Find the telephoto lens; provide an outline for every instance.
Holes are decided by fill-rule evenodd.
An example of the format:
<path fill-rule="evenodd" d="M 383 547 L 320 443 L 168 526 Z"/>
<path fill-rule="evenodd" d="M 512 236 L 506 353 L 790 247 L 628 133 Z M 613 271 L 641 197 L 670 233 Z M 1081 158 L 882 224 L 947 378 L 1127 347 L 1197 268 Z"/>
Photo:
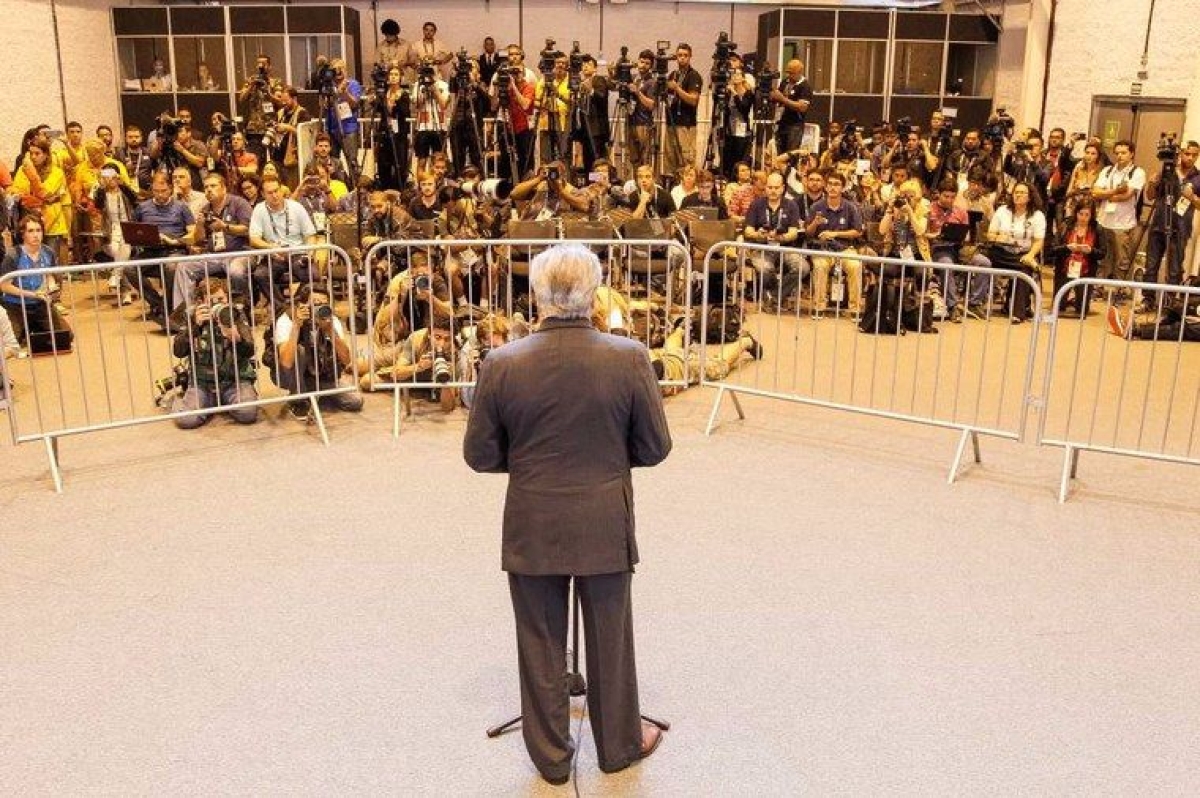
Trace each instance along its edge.
<path fill-rule="evenodd" d="M 333 314 L 333 308 L 329 305 L 318 305 L 315 309 L 314 316 L 317 321 L 326 321 L 332 318 Z"/>
<path fill-rule="evenodd" d="M 450 382 L 452 377 L 452 372 L 450 364 L 448 360 L 445 356 L 439 355 L 433 360 L 432 372 L 435 383 L 442 384 Z"/>

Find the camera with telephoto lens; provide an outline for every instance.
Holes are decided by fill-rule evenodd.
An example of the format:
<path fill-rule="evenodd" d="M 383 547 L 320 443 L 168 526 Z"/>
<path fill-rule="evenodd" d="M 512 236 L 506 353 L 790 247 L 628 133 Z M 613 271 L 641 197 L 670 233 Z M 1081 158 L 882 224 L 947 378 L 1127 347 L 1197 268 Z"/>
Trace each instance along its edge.
<path fill-rule="evenodd" d="M 331 305 L 325 304 L 315 306 L 314 310 L 313 317 L 316 322 L 323 322 L 332 319 L 333 315 L 333 309 Z"/>
<path fill-rule="evenodd" d="M 896 196 L 893 201 L 893 208 L 899 209 L 907 206 L 907 201 L 905 197 L 901 196 Z"/>
<path fill-rule="evenodd" d="M 186 124 L 182 119 L 172 117 L 168 114 L 164 114 L 159 120 L 159 125 L 158 130 L 159 136 L 163 138 L 165 144 L 169 144 L 173 142 L 178 134 L 179 130 Z"/>
<path fill-rule="evenodd" d="M 656 77 L 656 84 L 660 95 L 665 91 L 669 69 L 670 61 L 675 59 L 676 56 L 667 52 L 670 48 L 670 42 L 667 40 L 659 40 L 656 44 L 656 54 L 654 60 L 654 73 Z"/>
<path fill-rule="evenodd" d="M 447 355 L 443 352 L 437 352 L 433 361 L 432 368 L 432 374 L 434 382 L 438 384 L 444 384 L 450 382 L 453 377 L 453 370 Z"/>
<path fill-rule="evenodd" d="M 1160 139 L 1157 146 L 1156 155 L 1157 159 L 1166 166 L 1173 166 L 1177 164 L 1180 151 L 1180 147 L 1175 133 L 1164 133 L 1160 133 Z"/>
<path fill-rule="evenodd" d="M 262 136 L 262 144 L 265 149 L 271 150 L 277 147 L 280 141 L 280 136 L 276 127 L 276 123 L 272 121 L 268 125 Z"/>
<path fill-rule="evenodd" d="M 209 306 L 210 323 L 215 323 L 221 327 L 230 328 L 234 327 L 234 309 L 231 304 L 217 302 Z"/>

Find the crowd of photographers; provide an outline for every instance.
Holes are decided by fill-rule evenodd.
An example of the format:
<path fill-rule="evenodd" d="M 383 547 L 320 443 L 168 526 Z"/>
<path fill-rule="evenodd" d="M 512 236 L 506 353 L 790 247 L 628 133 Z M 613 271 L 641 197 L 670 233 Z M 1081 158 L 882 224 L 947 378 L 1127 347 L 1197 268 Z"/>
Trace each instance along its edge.
<path fill-rule="evenodd" d="M 469 397 L 458 390 L 490 348 L 528 330 L 531 310 L 504 248 L 449 247 L 385 257 L 364 265 L 379 277 L 370 353 L 351 351 L 347 326 L 359 308 L 335 315 L 319 259 L 255 252 L 324 242 L 337 224 L 355 230 L 353 253 L 359 260 L 379 241 L 503 237 L 527 223 L 607 222 L 616 228 L 646 219 L 703 255 L 699 242 L 686 240 L 690 220 L 728 220 L 730 234 L 771 248 L 754 252 L 744 277 L 763 306 L 860 319 L 870 283 L 883 279 L 855 256 L 876 254 L 940 264 L 965 263 L 1033 275 L 1052 266 L 1056 288 L 1081 275 L 1182 284 L 1184 254 L 1200 200 L 1199 145 L 1162 142 L 1162 168 L 1149 175 L 1134 163 L 1133 143 L 1119 140 L 1111 149 L 1079 132 L 1022 130 L 1000 109 L 982 129 L 957 130 L 943 114 L 871 125 L 830 122 L 814 140 L 805 136 L 813 94 L 800 60 L 789 61 L 780 75 L 759 67 L 721 33 L 707 82 L 692 65 L 692 47 L 663 42 L 605 66 L 575 46 L 565 53 L 549 40 L 531 67 L 518 44 L 499 49 L 489 36 L 477 56 L 451 52 L 427 22 L 418 41 L 405 42 L 390 19 L 365 87 L 340 59 L 319 59 L 305 87 L 320 96 L 321 130 L 306 161 L 301 163 L 300 128 L 310 115 L 263 55 L 238 90 L 239 118 L 213 114 L 205 131 L 185 107 L 163 115 L 150 132 L 129 124 L 119 140 L 106 124 L 87 137 L 76 122 L 59 135 L 42 126 L 27 131 L 11 171 L 0 164 L 0 185 L 5 191 L 3 272 L 74 262 L 118 262 L 107 280 L 115 304 L 140 308 L 143 318 L 167 332 L 188 376 L 177 392 L 176 409 L 191 410 L 255 401 L 260 364 L 278 388 L 299 395 L 337 386 L 323 401 L 351 411 L 362 407 L 360 387 L 406 381 L 435 386 L 426 396 L 448 410 Z M 33 349 L 33 334 L 70 334 L 69 311 L 54 280 L 24 277 L 4 288 L 4 341 Z M 994 300 L 1016 324 L 1037 312 L 1021 289 L 993 297 L 994 282 L 931 266 L 919 289 L 937 297 L 937 319 L 988 318 Z M 660 319 L 661 335 L 647 340 L 662 371 L 728 368 L 763 351 L 749 334 L 734 334 L 716 363 L 696 365 L 674 319 Z M 628 330 L 633 311 L 610 298 L 597 323 Z M 255 311 L 272 315 L 263 343 L 252 340 Z M 710 135 L 697 136 L 701 99 L 712 115 Z M 126 241 L 138 224 L 156 229 L 151 241 Z M 257 409 L 245 406 L 233 417 L 244 424 L 257 419 Z M 1140 242 L 1147 253 L 1144 274 L 1132 271 Z M 184 254 L 211 254 L 213 261 L 163 261 Z M 713 303 L 727 301 L 725 281 L 714 281 Z M 1073 310 L 1086 316 L 1089 296 L 1081 291 Z M 197 426 L 209 416 L 183 416 L 180 426 Z M 291 409 L 306 418 L 310 406 L 301 399 Z M 799 248 L 824 251 L 825 257 L 802 256 Z M 353 386 L 354 364 L 364 380 Z"/>

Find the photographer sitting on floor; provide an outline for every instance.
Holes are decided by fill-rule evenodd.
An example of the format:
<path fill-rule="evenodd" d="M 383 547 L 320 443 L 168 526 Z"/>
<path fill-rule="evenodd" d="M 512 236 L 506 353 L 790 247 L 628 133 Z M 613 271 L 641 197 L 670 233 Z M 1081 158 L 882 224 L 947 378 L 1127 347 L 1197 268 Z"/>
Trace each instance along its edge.
<path fill-rule="evenodd" d="M 429 326 L 414 331 L 401 347 L 396 364 L 391 368 L 390 379 L 396 383 L 441 384 L 453 382 L 460 378 L 455 373 L 458 358 L 450 318 L 434 315 Z M 433 388 L 414 388 L 416 397 L 438 403 L 442 411 L 448 413 L 454 411 L 458 401 L 458 389 L 444 386 Z"/>
<path fill-rule="evenodd" d="M 406 340 L 412 332 L 428 327 L 435 316 L 448 318 L 452 312 L 448 284 L 441 274 L 434 275 L 427 252 L 415 251 L 410 254 L 410 267 L 396 275 L 389 284 L 380 310 L 376 316 L 372 336 L 373 351 L 370 369 L 375 370 L 373 375 L 365 370 L 361 377 L 360 388 L 369 391 L 371 382 L 390 382 L 390 367 L 397 363 Z"/>
<path fill-rule="evenodd" d="M 255 386 L 257 365 L 254 359 L 255 347 L 250 326 L 241 310 L 230 303 L 228 287 L 224 279 L 208 278 L 200 283 L 197 290 L 200 301 L 192 307 L 183 326 L 175 333 L 172 350 L 175 357 L 187 360 L 190 382 L 186 390 L 172 405 L 172 412 L 192 411 L 255 401 L 260 397 Z M 254 424 L 259 418 L 258 406 L 229 409 L 228 414 L 239 424 Z M 213 414 L 197 414 L 175 418 L 175 425 L 181 429 L 195 429 L 206 424 Z"/>
<path fill-rule="evenodd" d="M 322 286 L 303 284 L 295 290 L 286 309 L 275 321 L 272 341 L 264 349 L 264 363 L 268 366 L 277 385 L 289 393 L 300 394 L 353 385 L 353 379 L 344 373 L 352 365 L 353 357 L 349 338 L 339 319 L 334 316 L 328 295 Z M 320 397 L 320 404 L 351 412 L 361 411 L 363 404 L 362 394 L 355 387 L 355 391 Z M 295 418 L 307 418 L 309 404 L 304 399 L 289 403 L 290 411 Z"/>

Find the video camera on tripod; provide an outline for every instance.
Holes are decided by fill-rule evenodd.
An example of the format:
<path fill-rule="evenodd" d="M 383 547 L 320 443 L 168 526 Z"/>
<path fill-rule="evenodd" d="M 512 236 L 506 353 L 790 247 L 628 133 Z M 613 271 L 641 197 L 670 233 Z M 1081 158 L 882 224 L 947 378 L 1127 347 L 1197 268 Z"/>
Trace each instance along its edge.
<path fill-rule="evenodd" d="M 625 46 L 620 46 L 620 58 L 614 66 L 613 76 L 617 86 L 619 100 L 627 103 L 632 100 L 631 85 L 633 81 L 633 62 L 628 58 L 629 48 Z"/>
<path fill-rule="evenodd" d="M 676 56 L 667 52 L 670 48 L 671 44 L 669 40 L 658 40 L 656 43 L 656 51 L 653 70 L 656 78 L 656 84 L 659 97 L 664 95 L 666 88 L 667 78 L 669 71 L 670 61 L 675 60 Z"/>
<path fill-rule="evenodd" d="M 996 151 L 1000 149 L 1007 140 L 1011 138 L 1015 129 L 1015 121 L 1007 112 L 1005 107 L 999 107 L 983 128 L 983 138 L 991 140 Z"/>
<path fill-rule="evenodd" d="M 1177 138 L 1177 134 L 1162 132 L 1156 150 L 1156 157 L 1163 165 L 1164 170 L 1168 168 L 1173 168 L 1177 165 L 1180 153 L 1180 146 Z"/>
<path fill-rule="evenodd" d="M 721 31 L 717 39 L 713 56 L 713 65 L 710 76 L 714 105 L 722 105 L 728 100 L 728 89 L 732 72 L 730 61 L 731 56 L 736 55 L 738 45 L 731 41 L 727 32 Z"/>
<path fill-rule="evenodd" d="M 337 86 L 339 82 L 339 76 L 336 69 L 327 62 L 318 62 L 318 68 L 316 76 L 316 81 L 318 92 L 322 97 L 331 97 L 337 95 Z"/>
<path fill-rule="evenodd" d="M 775 107 L 771 97 L 781 76 L 780 72 L 773 70 L 765 58 L 755 76 L 755 115 L 757 119 L 769 121 L 774 117 Z"/>
<path fill-rule="evenodd" d="M 568 87 L 572 95 L 578 94 L 581 84 L 581 74 L 583 62 L 583 55 L 578 41 L 573 41 L 571 50 L 569 54 L 568 73 Z"/>
<path fill-rule="evenodd" d="M 564 56 L 564 53 L 556 48 L 556 40 L 552 38 L 546 38 L 544 48 L 539 54 L 538 70 L 543 76 L 548 81 L 552 80 L 556 62 L 560 58 Z"/>
<path fill-rule="evenodd" d="M 423 90 L 428 90 L 434 86 L 437 77 L 436 66 L 432 59 L 422 59 L 419 64 L 417 70 L 417 83 L 419 88 Z"/>
<path fill-rule="evenodd" d="M 472 66 L 470 56 L 465 48 L 460 48 L 456 56 L 454 67 L 453 86 L 455 92 L 464 92 L 469 90 L 472 84 L 471 74 L 472 72 Z"/>

